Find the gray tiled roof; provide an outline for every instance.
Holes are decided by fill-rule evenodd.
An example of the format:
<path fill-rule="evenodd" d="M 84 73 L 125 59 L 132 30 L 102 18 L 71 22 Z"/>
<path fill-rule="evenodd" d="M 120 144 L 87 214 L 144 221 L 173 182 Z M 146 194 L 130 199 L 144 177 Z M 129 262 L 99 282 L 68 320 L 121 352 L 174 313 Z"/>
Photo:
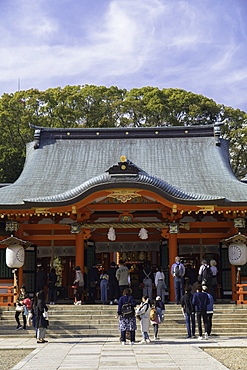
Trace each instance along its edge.
<path fill-rule="evenodd" d="M 149 189 L 157 192 L 175 202 L 189 203 L 193 202 L 206 203 L 247 203 L 247 184 L 236 179 L 229 164 L 228 151 L 228 143 L 220 138 L 220 145 L 216 145 L 213 126 L 198 126 L 194 127 L 153 128 L 89 129 L 53 129 L 42 128 L 37 142 L 27 144 L 27 157 L 23 172 L 15 183 L 6 187 L 0 188 L 0 208 L 7 206 L 13 208 L 31 206 L 47 203 L 56 205 L 64 203 L 71 203 L 98 189 L 124 186 Z M 113 165 L 118 163 L 120 156 L 125 156 L 142 170 L 137 176 L 110 176 L 106 171 Z"/>

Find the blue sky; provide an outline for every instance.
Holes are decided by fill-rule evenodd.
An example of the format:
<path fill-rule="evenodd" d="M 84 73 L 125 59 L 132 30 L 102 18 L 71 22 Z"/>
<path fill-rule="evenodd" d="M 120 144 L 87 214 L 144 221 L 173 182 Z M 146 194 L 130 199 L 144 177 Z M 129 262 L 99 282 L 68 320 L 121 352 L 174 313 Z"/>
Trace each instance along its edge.
<path fill-rule="evenodd" d="M 181 88 L 213 99 L 218 103 L 247 111 L 247 0 L 37 0 L 0 0 L 1 21 L 0 26 L 0 94 L 15 92 L 18 88 L 18 78 L 22 89 L 37 88 L 41 90 L 59 86 L 88 84 L 110 86 L 129 89 L 147 86 L 155 86 L 160 88 Z"/>

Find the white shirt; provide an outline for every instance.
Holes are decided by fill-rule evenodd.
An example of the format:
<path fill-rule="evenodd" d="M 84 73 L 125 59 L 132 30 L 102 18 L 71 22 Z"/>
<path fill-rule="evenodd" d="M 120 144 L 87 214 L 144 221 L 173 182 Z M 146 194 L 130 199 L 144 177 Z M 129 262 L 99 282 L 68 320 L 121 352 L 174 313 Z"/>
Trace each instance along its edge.
<path fill-rule="evenodd" d="M 158 281 L 161 280 L 165 281 L 164 273 L 159 271 L 157 271 L 155 275 L 155 283 L 156 287 L 158 285 Z"/>

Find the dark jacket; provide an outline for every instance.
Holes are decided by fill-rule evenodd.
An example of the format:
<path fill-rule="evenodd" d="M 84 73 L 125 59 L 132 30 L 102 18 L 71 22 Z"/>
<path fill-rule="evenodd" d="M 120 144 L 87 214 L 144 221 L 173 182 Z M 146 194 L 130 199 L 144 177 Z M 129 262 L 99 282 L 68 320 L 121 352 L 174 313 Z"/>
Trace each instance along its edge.
<path fill-rule="evenodd" d="M 118 315 L 121 315 L 122 311 L 122 305 L 127 303 L 128 301 L 129 299 L 129 301 L 132 305 L 134 308 L 136 305 L 136 303 L 133 297 L 131 296 L 126 295 L 121 297 L 120 297 L 118 305 Z"/>
<path fill-rule="evenodd" d="M 48 288 L 51 289 L 55 289 L 57 280 L 57 276 L 56 273 L 51 272 L 50 274 L 49 272 L 48 279 Z"/>
<path fill-rule="evenodd" d="M 206 313 L 207 309 L 207 305 L 211 302 L 210 301 L 207 294 L 202 292 L 198 292 L 193 295 L 192 304 L 194 305 L 196 313 L 197 312 L 202 313 Z"/>
<path fill-rule="evenodd" d="M 43 315 L 44 310 L 48 311 L 48 307 L 46 305 L 44 300 L 38 299 L 37 304 L 34 309 L 36 316 L 36 328 L 42 327 L 46 329 L 49 324 L 47 319 L 46 321 Z"/>
<path fill-rule="evenodd" d="M 160 308 L 162 311 L 165 310 L 165 306 L 163 302 L 160 300 L 156 300 L 154 304 L 155 308 Z"/>
<path fill-rule="evenodd" d="M 109 267 L 107 271 L 106 272 L 106 273 L 109 277 L 109 281 L 107 282 L 111 283 L 115 283 L 118 284 L 118 282 L 116 278 L 116 272 L 117 268 L 115 267 Z"/>
<path fill-rule="evenodd" d="M 90 282 L 94 281 L 95 282 L 97 281 L 98 283 L 99 279 L 99 273 L 97 268 L 95 267 L 91 267 L 88 272 L 88 281 Z"/>
<path fill-rule="evenodd" d="M 23 292 L 25 293 L 19 293 L 18 296 L 17 301 L 15 302 L 19 303 L 25 299 L 30 297 L 29 296 L 27 292 Z"/>
<path fill-rule="evenodd" d="M 194 305 L 192 303 L 193 295 L 189 292 L 190 293 L 185 293 L 181 298 L 181 305 L 183 308 L 185 314 L 191 315 L 195 310 Z"/>

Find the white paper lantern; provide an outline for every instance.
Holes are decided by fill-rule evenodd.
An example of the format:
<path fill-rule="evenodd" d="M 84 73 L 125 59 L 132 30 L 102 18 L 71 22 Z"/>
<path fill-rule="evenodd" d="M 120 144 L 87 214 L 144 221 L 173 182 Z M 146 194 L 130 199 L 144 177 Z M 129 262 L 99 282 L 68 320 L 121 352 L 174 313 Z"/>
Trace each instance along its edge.
<path fill-rule="evenodd" d="M 112 241 L 116 240 L 116 236 L 115 229 L 112 227 L 111 227 L 108 232 L 108 239 Z"/>
<path fill-rule="evenodd" d="M 234 242 L 236 243 L 231 243 L 229 246 L 228 254 L 229 258 L 229 262 L 233 265 L 242 265 L 246 264 L 247 260 L 247 248 L 245 243 L 241 242 Z"/>
<path fill-rule="evenodd" d="M 144 240 L 145 239 L 149 238 L 148 237 L 148 232 L 145 228 L 141 228 L 139 233 L 139 237 Z"/>
<path fill-rule="evenodd" d="M 11 245 L 6 248 L 6 265 L 10 268 L 19 268 L 23 266 L 24 264 L 25 254 L 23 246 L 22 246 L 18 244 L 14 244 L 16 245 Z"/>

